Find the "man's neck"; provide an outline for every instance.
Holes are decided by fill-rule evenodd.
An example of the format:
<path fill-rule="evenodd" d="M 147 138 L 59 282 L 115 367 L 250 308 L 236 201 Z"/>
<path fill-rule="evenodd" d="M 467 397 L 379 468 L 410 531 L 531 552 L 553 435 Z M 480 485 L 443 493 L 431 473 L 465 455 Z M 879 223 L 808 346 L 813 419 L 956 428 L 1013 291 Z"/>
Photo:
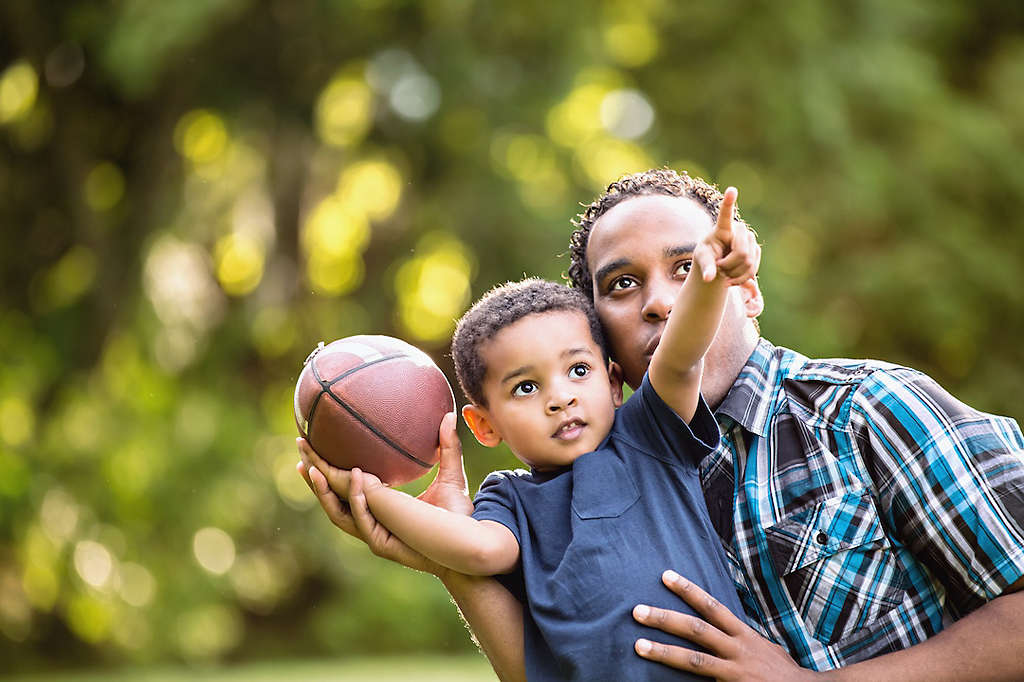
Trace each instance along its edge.
<path fill-rule="evenodd" d="M 744 366 L 757 346 L 760 336 L 751 324 L 737 342 L 716 350 L 720 351 L 711 359 L 716 365 L 714 371 L 708 372 L 706 367 L 702 381 L 701 390 L 705 400 L 712 411 L 716 410 L 720 405 L 737 380 Z"/>

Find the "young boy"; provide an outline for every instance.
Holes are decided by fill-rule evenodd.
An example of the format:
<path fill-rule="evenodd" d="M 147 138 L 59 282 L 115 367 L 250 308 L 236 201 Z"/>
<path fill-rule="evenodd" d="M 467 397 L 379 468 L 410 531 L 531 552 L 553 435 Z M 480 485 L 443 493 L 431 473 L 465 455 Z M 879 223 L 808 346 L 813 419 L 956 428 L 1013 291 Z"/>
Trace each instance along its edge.
<path fill-rule="evenodd" d="M 755 275 L 757 263 L 748 263 L 750 234 L 732 219 L 736 190 L 728 189 L 715 230 L 693 250 L 694 276 L 686 276 L 689 256 L 681 255 L 677 276 L 686 278 L 652 357 L 649 372 L 635 394 L 623 405 L 620 368 L 608 361 L 595 311 L 581 292 L 538 279 L 496 287 L 473 306 L 460 321 L 452 344 L 458 380 L 471 403 L 463 408 L 463 417 L 480 443 L 493 447 L 504 441 L 530 471 L 494 472 L 481 485 L 472 518 L 451 513 L 384 486 L 375 476 L 352 470 L 351 492 L 362 491 L 374 517 L 408 545 L 438 563 L 469 575 L 496 575 L 524 604 L 525 667 L 528 679 L 619 680 L 683 679 L 680 673 L 635 656 L 629 644 L 645 633 L 630 615 L 633 604 L 664 601 L 659 577 L 664 566 L 673 565 L 738 615 L 743 613 L 718 539 L 709 520 L 699 482 L 698 464 L 718 444 L 718 427 L 699 393 L 703 355 L 714 337 L 729 287 Z M 625 297 L 635 282 L 623 275 L 610 284 Z"/>

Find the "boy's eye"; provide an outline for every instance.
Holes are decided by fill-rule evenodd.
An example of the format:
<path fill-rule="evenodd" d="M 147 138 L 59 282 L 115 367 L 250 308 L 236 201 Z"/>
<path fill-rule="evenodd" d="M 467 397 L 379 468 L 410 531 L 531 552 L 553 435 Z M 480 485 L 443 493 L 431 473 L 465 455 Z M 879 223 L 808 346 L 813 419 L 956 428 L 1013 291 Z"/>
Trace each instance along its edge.
<path fill-rule="evenodd" d="M 585 364 L 580 363 L 572 366 L 569 372 L 569 376 L 573 378 L 582 378 L 590 373 L 590 368 Z"/>
<path fill-rule="evenodd" d="M 534 382 L 530 381 L 524 381 L 515 386 L 512 391 L 512 395 L 518 397 L 530 395 L 536 392 L 538 388 Z"/>
<path fill-rule="evenodd" d="M 674 274 L 678 276 L 681 275 L 685 276 L 687 274 L 691 271 L 692 264 L 692 260 L 686 260 L 681 263 L 677 264 Z"/>
<path fill-rule="evenodd" d="M 608 287 L 609 291 L 616 291 L 623 290 L 637 286 L 638 284 L 637 280 L 631 276 L 624 275 L 618 277 L 611 281 Z"/>

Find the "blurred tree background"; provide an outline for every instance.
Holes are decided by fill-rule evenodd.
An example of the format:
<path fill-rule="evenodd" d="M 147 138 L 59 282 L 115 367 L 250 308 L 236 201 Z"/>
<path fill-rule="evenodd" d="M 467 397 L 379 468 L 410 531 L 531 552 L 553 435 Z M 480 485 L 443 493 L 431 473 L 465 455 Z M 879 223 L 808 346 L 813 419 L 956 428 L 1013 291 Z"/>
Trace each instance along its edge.
<path fill-rule="evenodd" d="M 117 2 L 3 0 L 0 11 L 0 670 L 160 661 L 219 662 L 263 657 L 472 650 L 467 636 L 437 581 L 379 560 L 329 525 L 296 473 L 291 392 L 303 359 L 316 342 L 362 332 L 398 335 L 426 348 L 450 374 L 447 345 L 453 321 L 472 299 L 497 282 L 527 274 L 556 278 L 565 272 L 570 218 L 605 185 L 623 173 L 666 164 L 740 189 L 740 208 L 764 241 L 765 336 L 813 355 L 877 357 L 925 369 L 962 399 L 984 410 L 1023 417 L 1018 387 L 1024 384 L 1024 228 L 1024 5 L 1003 0 L 885 0 L 685 3 L 666 0 L 537 1 L 441 0 L 124 0 Z M 473 491 L 487 471 L 514 463 L 506 452 L 484 452 L 464 436 Z"/>

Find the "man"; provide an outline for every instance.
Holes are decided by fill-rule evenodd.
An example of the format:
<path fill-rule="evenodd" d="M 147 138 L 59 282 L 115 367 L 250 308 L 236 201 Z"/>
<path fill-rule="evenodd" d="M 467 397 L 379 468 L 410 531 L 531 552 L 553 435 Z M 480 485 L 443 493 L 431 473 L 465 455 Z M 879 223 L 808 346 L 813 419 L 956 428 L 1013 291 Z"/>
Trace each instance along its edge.
<path fill-rule="evenodd" d="M 704 393 L 722 428 L 724 445 L 701 464 L 702 482 L 712 519 L 728 553 L 748 617 L 785 649 L 744 624 L 681 577 L 666 571 L 664 582 L 706 620 L 643 604 L 633 611 L 638 621 L 703 645 L 706 655 L 639 639 L 636 653 L 680 669 L 723 679 L 800 679 L 816 670 L 847 679 L 1022 679 L 1024 671 L 1024 491 L 1024 439 L 1014 421 L 979 413 L 953 399 L 927 377 L 908 369 L 871 361 L 813 361 L 761 339 L 755 322 L 764 305 L 756 281 L 736 289 L 705 362 Z M 713 224 L 722 195 L 701 181 L 667 171 L 651 171 L 621 179 L 582 213 L 572 240 L 571 280 L 594 299 L 613 357 L 622 366 L 627 383 L 636 386 L 643 374 L 690 262 L 693 246 Z M 470 581 L 435 570 L 456 600 L 500 677 L 520 677 L 521 613 L 492 583 Z M 363 501 L 353 497 L 351 515 L 327 489 L 323 475 L 306 469 L 329 517 L 344 530 L 364 538 L 376 553 L 430 571 L 365 513 Z M 428 494 L 452 498 L 463 481 L 450 439 L 442 474 Z M 305 450 L 306 464 L 321 461 Z"/>

